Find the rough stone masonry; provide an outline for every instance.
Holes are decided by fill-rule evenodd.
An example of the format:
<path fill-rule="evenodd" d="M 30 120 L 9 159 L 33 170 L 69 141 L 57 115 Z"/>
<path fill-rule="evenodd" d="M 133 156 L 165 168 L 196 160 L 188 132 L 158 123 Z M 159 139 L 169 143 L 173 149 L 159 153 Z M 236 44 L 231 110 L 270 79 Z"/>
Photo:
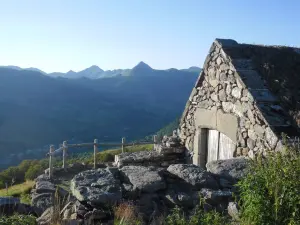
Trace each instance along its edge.
<path fill-rule="evenodd" d="M 266 149 L 275 150 L 279 149 L 282 145 L 278 137 L 273 131 L 256 103 L 260 96 L 264 100 L 266 99 L 272 103 L 272 108 L 281 108 L 275 101 L 273 96 L 267 89 L 262 80 L 252 67 L 252 63 L 250 59 L 236 59 L 233 61 L 225 52 L 221 47 L 237 43 L 231 40 L 224 40 L 220 41 L 216 40 L 213 44 L 207 57 L 202 71 L 187 103 L 180 125 L 180 137 L 183 143 L 192 155 L 195 147 L 194 139 L 196 131 L 200 125 L 207 128 L 213 128 L 227 134 L 237 145 L 233 156 L 247 156 L 252 157 L 259 152 L 264 153 Z M 241 74 L 256 85 L 260 87 L 261 92 L 255 95 L 250 90 L 249 85 L 245 86 L 245 81 L 241 79 Z"/>

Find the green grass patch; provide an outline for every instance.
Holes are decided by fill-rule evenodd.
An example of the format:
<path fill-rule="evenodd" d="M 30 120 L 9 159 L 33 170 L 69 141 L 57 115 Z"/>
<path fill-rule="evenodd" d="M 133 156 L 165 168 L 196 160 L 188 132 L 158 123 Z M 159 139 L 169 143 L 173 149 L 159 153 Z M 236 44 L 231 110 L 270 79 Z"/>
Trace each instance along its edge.
<path fill-rule="evenodd" d="M 7 217 L 5 216 L 0 217 L 0 225 L 36 225 L 36 218 L 34 216 L 30 215 L 21 215 L 15 214 L 15 215 Z"/>
<path fill-rule="evenodd" d="M 34 184 L 34 181 L 27 181 L 25 182 L 20 184 L 14 185 L 10 187 L 7 189 L 0 189 L 0 196 L 10 196 L 19 197 L 23 194 L 29 194 Z"/>

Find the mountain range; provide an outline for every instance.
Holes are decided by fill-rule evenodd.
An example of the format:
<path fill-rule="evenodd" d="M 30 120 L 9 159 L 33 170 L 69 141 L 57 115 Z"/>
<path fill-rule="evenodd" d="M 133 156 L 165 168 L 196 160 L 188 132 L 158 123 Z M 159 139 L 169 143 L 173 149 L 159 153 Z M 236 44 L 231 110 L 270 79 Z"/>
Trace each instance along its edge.
<path fill-rule="evenodd" d="M 130 70 L 113 70 L 115 74 L 98 79 L 96 74 L 101 71 L 94 66 L 77 73 L 86 74 L 85 76 L 77 75 L 77 79 L 69 79 L 64 76 L 55 77 L 33 68 L 26 69 L 6 67 L 0 68 L 0 167 L 5 167 L 9 165 L 18 163 L 21 159 L 45 157 L 45 151 L 48 151 L 49 143 L 57 146 L 65 140 L 72 142 L 91 142 L 94 138 L 98 138 L 100 142 L 111 141 L 120 142 L 121 138 L 125 136 L 127 141 L 140 139 L 154 133 L 180 116 L 190 93 L 199 73 L 195 68 L 184 70 L 171 69 L 167 70 L 156 70 L 144 63 L 140 63 Z M 121 71 L 118 75 L 116 71 Z M 104 73 L 110 74 L 105 70 Z"/>
<path fill-rule="evenodd" d="M 141 70 L 143 70 L 143 76 L 145 71 L 152 72 L 154 71 L 151 67 L 142 61 L 141 62 L 137 64 L 134 68 L 130 69 L 123 69 L 107 70 L 105 71 L 95 65 L 78 72 L 73 72 L 75 71 L 71 70 L 66 73 L 59 72 L 47 73 L 39 69 L 31 67 L 32 68 L 23 68 L 16 66 L 0 66 L 0 68 L 6 68 L 18 70 L 23 70 L 36 71 L 48 76 L 53 77 L 60 77 L 72 79 L 84 78 L 95 79 L 111 77 L 118 76 L 127 76 L 136 75 Z M 201 70 L 201 68 L 193 66 L 187 69 L 183 69 L 180 71 L 195 72 L 199 73 Z M 172 68 L 168 70 L 173 70 L 173 68 Z"/>

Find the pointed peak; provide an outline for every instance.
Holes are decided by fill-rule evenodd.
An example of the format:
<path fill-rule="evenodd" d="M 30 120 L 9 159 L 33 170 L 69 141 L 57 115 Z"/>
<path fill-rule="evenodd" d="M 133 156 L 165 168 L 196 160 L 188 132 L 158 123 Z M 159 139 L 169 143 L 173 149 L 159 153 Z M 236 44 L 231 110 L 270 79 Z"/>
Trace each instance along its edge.
<path fill-rule="evenodd" d="M 103 70 L 101 68 L 96 65 L 93 65 L 88 68 L 93 69 L 98 69 Z"/>
<path fill-rule="evenodd" d="M 93 65 L 89 67 L 82 71 L 86 71 L 87 73 L 87 71 L 93 73 L 100 73 L 104 72 L 101 68 L 96 65 Z"/>
<path fill-rule="evenodd" d="M 138 63 L 133 69 L 138 69 L 136 68 L 141 69 L 151 69 L 152 71 L 152 69 L 149 65 L 142 61 Z"/>
<path fill-rule="evenodd" d="M 75 71 L 71 70 L 70 70 L 66 73 L 70 74 L 73 73 L 77 73 Z"/>

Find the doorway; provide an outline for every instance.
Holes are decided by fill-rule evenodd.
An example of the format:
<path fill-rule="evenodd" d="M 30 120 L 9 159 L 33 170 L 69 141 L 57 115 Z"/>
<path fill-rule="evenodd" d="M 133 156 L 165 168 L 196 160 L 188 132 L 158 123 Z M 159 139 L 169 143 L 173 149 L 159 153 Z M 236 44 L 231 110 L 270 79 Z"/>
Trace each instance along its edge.
<path fill-rule="evenodd" d="M 215 160 L 228 159 L 233 158 L 235 149 L 235 143 L 228 137 L 224 134 L 216 130 L 211 129 L 207 129 L 207 162 L 213 161 Z"/>

